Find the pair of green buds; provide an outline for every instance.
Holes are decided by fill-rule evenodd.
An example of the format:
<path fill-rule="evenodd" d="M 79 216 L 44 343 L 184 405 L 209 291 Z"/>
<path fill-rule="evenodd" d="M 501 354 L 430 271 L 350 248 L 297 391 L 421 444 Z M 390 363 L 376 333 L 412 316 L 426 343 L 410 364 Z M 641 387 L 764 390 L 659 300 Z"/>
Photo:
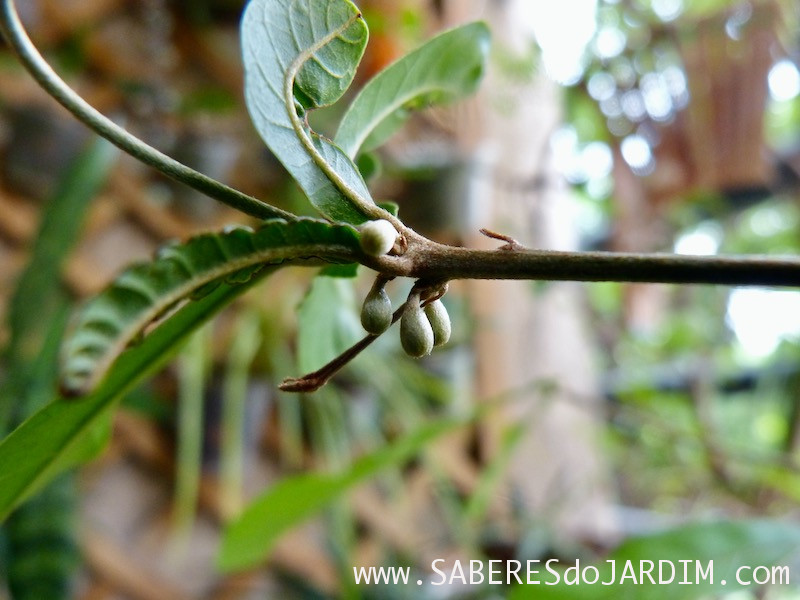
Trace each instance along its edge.
<path fill-rule="evenodd" d="M 438 297 L 423 301 L 419 291 L 412 288 L 400 318 L 400 335 L 402 347 L 408 355 L 417 358 L 430 354 L 433 348 L 447 343 L 451 334 L 451 322 L 445 306 Z M 378 277 L 364 301 L 361 313 L 361 324 L 369 334 L 378 335 L 384 332 L 393 322 L 393 312 L 390 298 L 385 290 L 386 279 Z M 378 220 L 367 223 L 360 228 L 362 249 L 369 254 L 378 255 L 387 253 L 393 248 L 398 233 L 388 221 Z"/>
<path fill-rule="evenodd" d="M 412 290 L 404 307 L 400 319 L 400 336 L 402 347 L 408 355 L 417 358 L 430 354 L 433 348 L 447 343 L 451 334 L 451 323 L 447 310 L 441 300 L 437 298 L 423 303 L 419 293 Z M 368 294 L 363 304 L 361 314 L 361 323 L 365 330 L 374 335 L 382 334 L 393 322 L 393 314 L 391 302 L 385 290 L 385 280 L 379 277 Z"/>

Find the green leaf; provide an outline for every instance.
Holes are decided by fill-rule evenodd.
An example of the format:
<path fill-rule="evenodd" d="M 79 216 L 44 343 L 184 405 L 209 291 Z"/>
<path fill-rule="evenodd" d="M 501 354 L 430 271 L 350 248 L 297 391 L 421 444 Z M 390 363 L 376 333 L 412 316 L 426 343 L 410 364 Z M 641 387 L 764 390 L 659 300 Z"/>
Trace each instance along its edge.
<path fill-rule="evenodd" d="M 302 373 L 310 372 L 319 368 L 342 353 L 360 339 L 363 333 L 353 307 L 355 302 L 352 283 L 344 279 L 327 276 L 318 276 L 313 280 L 311 288 L 300 305 L 298 313 L 299 326 L 298 343 L 298 368 Z"/>
<path fill-rule="evenodd" d="M 204 402 L 208 377 L 212 360 L 212 329 L 210 323 L 192 334 L 176 359 L 178 378 L 178 402 L 176 418 L 177 435 L 175 481 L 172 511 L 173 533 L 180 544 L 186 544 L 195 518 L 203 466 L 204 418 Z"/>
<path fill-rule="evenodd" d="M 379 156 L 373 152 L 365 152 L 360 154 L 359 154 L 356 160 L 356 164 L 363 178 L 367 181 L 369 181 L 379 176 L 384 169 Z M 385 208 L 379 201 L 378 205 Z"/>
<path fill-rule="evenodd" d="M 30 259 L 17 282 L 9 303 L 8 322 L 10 337 L 4 358 L 5 373 L 0 384 L 0 431 L 7 432 L 52 400 L 57 384 L 59 346 L 69 315 L 70 299 L 63 285 L 62 266 L 78 239 L 90 204 L 105 181 L 118 154 L 117 148 L 104 140 L 94 140 L 69 166 L 42 212 L 38 233 L 30 251 Z M 4 528 L 7 551 L 0 559 L 0 568 L 13 597 L 22 600 L 44 598 L 70 598 L 71 583 L 80 561 L 73 524 L 77 494 L 70 475 L 65 474 L 42 490 L 11 517 Z M 66 464 L 97 452 L 98 444 L 107 442 L 110 427 L 90 431 L 64 460 Z"/>
<path fill-rule="evenodd" d="M 47 405 L 0 442 L 0 519 L 5 519 L 12 509 L 83 455 L 75 455 L 75 449 L 85 448 L 84 437 L 97 431 L 97 426 L 105 422 L 116 399 L 143 378 L 164 364 L 190 333 L 273 269 L 264 269 L 246 284 L 234 286 L 224 284 L 199 301 L 188 304 L 155 330 L 139 345 L 126 351 L 114 365 L 100 387 L 90 395 L 78 401 L 57 400 Z"/>
<path fill-rule="evenodd" d="M 294 178 L 315 207 L 328 219 L 358 224 L 369 219 L 364 211 L 375 206 L 358 170 L 350 159 L 333 143 L 309 130 L 305 111 L 333 104 L 349 87 L 366 46 L 368 31 L 357 7 L 347 0 L 251 0 L 242 19 L 241 34 L 245 75 L 245 96 L 249 112 L 256 128 L 265 142 Z"/>
<path fill-rule="evenodd" d="M 222 410 L 220 428 L 220 456 L 219 461 L 220 503 L 224 514 L 230 515 L 239 513 L 243 504 L 243 486 L 245 470 L 245 442 L 247 427 L 247 417 L 248 391 L 250 387 L 252 366 L 262 344 L 261 320 L 260 311 L 253 307 L 240 313 L 234 326 L 234 333 L 227 359 L 222 392 Z"/>
<path fill-rule="evenodd" d="M 523 423 L 514 423 L 502 434 L 499 447 L 492 459 L 484 469 L 477 480 L 477 484 L 464 509 L 464 517 L 476 524 L 485 517 L 506 473 L 515 451 L 528 430 Z"/>
<path fill-rule="evenodd" d="M 58 347 L 69 306 L 69 299 L 62 282 L 62 265 L 79 237 L 88 206 L 106 179 L 112 165 L 119 153 L 116 148 L 103 139 L 92 143 L 67 169 L 54 194 L 43 211 L 38 233 L 30 252 L 30 260 L 18 280 L 9 303 L 8 320 L 10 339 L 4 353 L 6 372 L 0 384 L 0 432 L 8 431 L 10 421 L 17 423 L 31 414 L 52 396 L 57 377 Z"/>
<path fill-rule="evenodd" d="M 38 495 L 19 508 L 5 526 L 4 550 L 7 561 L 0 569 L 8 592 L 3 596 L 17 600 L 68 600 L 75 597 L 74 579 L 81 566 L 81 553 L 76 540 L 75 524 L 78 500 L 78 491 L 72 477 L 63 474 Z"/>
<path fill-rule="evenodd" d="M 77 317 L 72 333 L 65 345 L 61 388 L 69 395 L 82 395 L 94 388 L 119 354 L 143 333 L 146 327 L 184 299 L 200 297 L 223 282 L 243 283 L 265 266 L 297 261 L 306 266 L 314 266 L 328 263 L 351 263 L 359 254 L 358 236 L 353 228 L 342 225 L 332 225 L 315 219 L 301 219 L 293 222 L 278 220 L 270 221 L 254 232 L 245 228 L 234 228 L 223 233 L 200 235 L 183 244 L 169 246 L 161 250 L 154 261 L 130 267 L 104 291 L 89 302 Z"/>
<path fill-rule="evenodd" d="M 62 290 L 61 270 L 64 262 L 79 236 L 90 203 L 106 180 L 111 167 L 119 154 L 118 150 L 106 140 L 98 140 L 93 143 L 68 169 L 42 214 L 42 218 L 29 262 L 19 279 L 9 305 L 9 324 L 12 330 L 8 354 L 15 361 L 35 359 L 38 355 L 37 346 L 43 344 L 49 321 L 43 313 L 43 306 L 49 310 L 48 316 L 59 310 L 51 308 L 53 295 L 58 295 Z"/>
<path fill-rule="evenodd" d="M 384 201 L 379 203 L 379 206 L 394 216 L 398 216 L 399 212 L 399 206 L 397 203 L 389 201 Z"/>
<path fill-rule="evenodd" d="M 427 444 L 464 424 L 464 421 L 448 420 L 429 424 L 420 428 L 377 451 L 360 458 L 344 471 L 337 473 L 307 473 L 283 479 L 249 505 L 238 519 L 230 524 L 225 531 L 218 563 L 223 571 L 228 572 L 245 569 L 256 565 L 266 559 L 282 534 L 312 516 L 345 492 L 384 469 L 401 464 L 415 455 Z"/>
<path fill-rule="evenodd" d="M 388 67 L 366 84 L 345 114 L 334 140 L 351 159 L 362 150 L 369 150 L 381 144 L 403 124 L 411 110 L 434 104 L 448 103 L 474 92 L 483 74 L 488 51 L 490 34 L 486 23 L 476 22 L 442 33 Z"/>
<path fill-rule="evenodd" d="M 597 584 L 566 585 L 563 570 L 559 568 L 561 580 L 554 586 L 555 576 L 547 571 L 544 563 L 535 566 L 540 572 L 533 577 L 543 584 L 515 586 L 507 597 L 511 600 L 534 598 L 541 600 L 599 600 L 613 597 L 622 600 L 684 600 L 713 597 L 715 593 L 740 591 L 746 588 L 737 582 L 736 573 L 740 566 L 751 567 L 751 571 L 744 571 L 739 575 L 752 579 L 754 566 L 782 566 L 797 558 L 800 545 L 800 526 L 785 521 L 771 520 L 750 520 L 737 522 L 729 521 L 686 525 L 661 533 L 629 539 L 607 558 L 613 561 L 615 571 L 612 576 L 611 563 L 598 564 L 599 580 Z M 654 566 L 652 574 L 655 584 L 641 574 L 641 561 L 652 561 Z M 628 576 L 623 582 L 619 581 L 629 563 L 636 580 Z M 659 584 L 659 561 L 669 561 L 662 564 L 663 583 Z M 706 574 L 708 566 L 713 563 L 713 579 Z M 578 573 L 591 563 L 580 561 Z M 523 567 L 520 572 L 521 579 L 525 579 L 527 570 Z M 599 582 L 613 580 L 616 585 L 603 585 Z M 675 567 L 674 578 L 670 583 L 671 565 Z M 680 584 L 686 580 L 691 581 L 692 585 Z M 698 578 L 698 566 L 704 573 Z"/>
<path fill-rule="evenodd" d="M 350 263 L 338 265 L 332 264 L 325 267 L 319 272 L 321 276 L 345 278 L 353 278 L 357 277 L 359 264 L 357 263 Z"/>

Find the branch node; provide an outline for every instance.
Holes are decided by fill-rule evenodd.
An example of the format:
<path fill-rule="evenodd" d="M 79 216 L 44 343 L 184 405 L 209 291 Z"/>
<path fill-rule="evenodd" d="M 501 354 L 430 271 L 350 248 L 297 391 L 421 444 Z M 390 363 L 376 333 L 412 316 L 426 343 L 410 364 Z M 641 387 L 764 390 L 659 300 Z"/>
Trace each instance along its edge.
<path fill-rule="evenodd" d="M 446 282 L 439 282 L 435 284 L 427 284 L 420 288 L 421 290 L 422 301 L 421 306 L 423 308 L 435 301 L 441 299 L 447 292 L 449 288 L 449 282 L 445 281 Z"/>

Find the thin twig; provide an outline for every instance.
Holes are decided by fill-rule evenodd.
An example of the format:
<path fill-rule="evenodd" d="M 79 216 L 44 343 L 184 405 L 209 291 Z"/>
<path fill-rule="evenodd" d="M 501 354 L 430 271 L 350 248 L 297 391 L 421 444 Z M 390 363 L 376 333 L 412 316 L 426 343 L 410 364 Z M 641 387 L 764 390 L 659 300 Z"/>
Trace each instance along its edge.
<path fill-rule="evenodd" d="M 260 219 L 281 218 L 289 220 L 295 219 L 294 215 L 236 190 L 189 167 L 162 153 L 125 130 L 97 111 L 66 84 L 55 72 L 40 54 L 28 36 L 17 12 L 14 0 L 2 0 L 0 11 L 0 29 L 22 63 L 43 89 L 82 122 L 97 133 L 142 162 L 157 169 L 164 174 L 240 211 Z"/>
<path fill-rule="evenodd" d="M 507 242 L 501 249 L 506 250 L 519 250 L 523 249 L 523 246 L 513 238 L 507 235 L 496 232 L 486 228 L 482 228 L 478 231 L 483 235 L 489 238 Z"/>
<path fill-rule="evenodd" d="M 328 382 L 337 373 L 377 339 L 381 334 L 369 334 L 358 342 L 318 370 L 298 378 L 287 378 L 279 385 L 279 389 L 286 392 L 310 393 L 316 391 Z M 393 312 L 392 324 L 399 320 L 405 307 L 405 303 Z"/>

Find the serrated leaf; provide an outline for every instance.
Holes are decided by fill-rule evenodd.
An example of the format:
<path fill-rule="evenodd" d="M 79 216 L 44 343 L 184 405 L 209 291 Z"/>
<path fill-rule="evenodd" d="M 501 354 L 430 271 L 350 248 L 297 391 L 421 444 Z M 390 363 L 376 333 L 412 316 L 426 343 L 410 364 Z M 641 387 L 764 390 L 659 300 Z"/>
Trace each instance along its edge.
<path fill-rule="evenodd" d="M 347 0 L 251 0 L 242 19 L 241 34 L 245 75 L 245 98 L 252 120 L 261 137 L 294 178 L 315 207 L 328 219 L 356 224 L 364 222 L 368 218 L 354 200 L 362 205 L 374 205 L 363 179 L 352 161 L 335 144 L 311 131 L 307 123 L 305 111 L 329 105 L 338 100 L 350 85 L 366 46 L 368 30 L 356 6 Z"/>
<path fill-rule="evenodd" d="M 369 150 L 381 144 L 402 125 L 407 118 L 410 110 L 434 104 L 448 103 L 474 92 L 482 76 L 488 51 L 490 33 L 485 23 L 477 22 L 444 32 L 388 67 L 367 83 L 350 106 L 341 123 L 335 138 L 336 144 L 352 159 L 361 150 Z"/>
<path fill-rule="evenodd" d="M 218 562 L 221 569 L 227 572 L 248 568 L 256 565 L 267 557 L 280 537 L 287 531 L 312 516 L 345 492 L 384 469 L 401 464 L 422 450 L 426 444 L 463 425 L 464 421 L 448 420 L 428 424 L 380 449 L 357 460 L 349 468 L 337 473 L 310 473 L 284 478 L 246 508 L 240 517 L 231 523 L 226 529 Z"/>
<path fill-rule="evenodd" d="M 104 291 L 90 301 L 78 315 L 71 334 L 65 343 L 61 382 L 65 393 L 76 395 L 85 394 L 94 388 L 120 353 L 143 333 L 148 325 L 185 299 L 204 295 L 223 282 L 239 284 L 267 265 L 298 261 L 307 266 L 353 262 L 359 254 L 358 236 L 353 228 L 343 225 L 335 225 L 312 219 L 302 219 L 292 222 L 277 220 L 268 222 L 255 232 L 244 228 L 233 229 L 223 233 L 200 235 L 183 244 L 168 246 L 153 261 L 133 266 L 123 273 Z"/>
<path fill-rule="evenodd" d="M 81 450 L 86 448 L 85 437 L 97 433 L 97 426 L 105 423 L 116 399 L 166 362 L 189 334 L 235 298 L 274 269 L 267 267 L 254 276 L 247 284 L 235 286 L 222 285 L 200 301 L 188 304 L 144 339 L 140 345 L 130 349 L 114 364 L 101 384 L 93 393 L 79 401 L 56 400 L 40 410 L 0 442 L 0 520 L 4 519 L 16 505 L 53 479 L 56 475 L 87 456 Z"/>

